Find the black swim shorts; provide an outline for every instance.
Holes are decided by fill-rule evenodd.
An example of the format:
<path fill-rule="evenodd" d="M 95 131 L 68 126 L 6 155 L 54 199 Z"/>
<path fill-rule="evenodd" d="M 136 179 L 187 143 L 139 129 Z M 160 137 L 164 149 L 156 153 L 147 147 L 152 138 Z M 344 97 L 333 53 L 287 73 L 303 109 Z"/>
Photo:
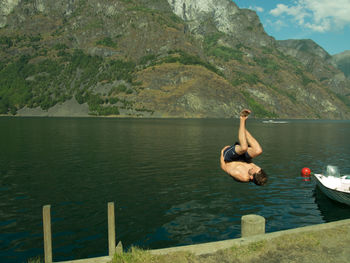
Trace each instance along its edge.
<path fill-rule="evenodd" d="M 224 161 L 227 162 L 241 161 L 242 162 L 250 163 L 252 159 L 253 158 L 249 156 L 248 152 L 243 153 L 245 154 L 240 155 L 235 152 L 235 146 L 240 144 L 237 142 L 232 146 L 231 146 L 224 150 L 223 157 L 224 155 Z"/>

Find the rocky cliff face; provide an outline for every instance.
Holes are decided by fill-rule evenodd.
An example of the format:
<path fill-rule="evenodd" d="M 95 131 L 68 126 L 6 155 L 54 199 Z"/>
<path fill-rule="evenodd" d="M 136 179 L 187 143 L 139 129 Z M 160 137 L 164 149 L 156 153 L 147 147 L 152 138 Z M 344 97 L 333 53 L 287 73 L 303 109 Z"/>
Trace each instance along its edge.
<path fill-rule="evenodd" d="M 332 56 L 332 61 L 333 59 L 334 64 L 336 64 L 339 69 L 343 72 L 348 79 L 350 79 L 350 50 L 348 50 L 343 52 Z"/>
<path fill-rule="evenodd" d="M 77 114 L 114 115 L 158 117 L 236 117 L 242 107 L 251 107 L 256 117 L 275 118 L 316 118 L 339 119 L 350 118 L 350 89 L 343 73 L 335 67 L 329 55 L 311 40 L 277 42 L 266 34 L 255 12 L 238 8 L 231 0 L 137 0 L 133 1 L 119 0 L 45 0 L 1 1 L 0 12 L 0 114 L 46 115 L 64 114 L 73 115 Z M 77 110 L 79 104 L 83 110 Z"/>
<path fill-rule="evenodd" d="M 209 20 L 217 30 L 231 36 L 231 40 L 236 43 L 242 42 L 252 44 L 259 46 L 269 46 L 273 43 L 273 39 L 266 34 L 256 13 L 250 10 L 240 10 L 234 2 L 225 0 L 167 0 L 174 13 L 185 21 L 186 21 L 191 31 L 196 34 L 205 35 L 210 28 L 205 28 Z"/>
<path fill-rule="evenodd" d="M 14 7 L 18 6 L 19 0 L 0 0 L 0 28 L 3 28 L 7 23 L 7 16 L 13 11 Z"/>
<path fill-rule="evenodd" d="M 278 45 L 278 49 L 285 54 L 295 58 L 299 61 L 310 71 L 316 76 L 320 79 L 325 77 L 325 76 L 329 71 L 331 66 L 335 66 L 335 64 L 332 64 L 332 60 L 331 57 L 325 50 L 310 39 L 306 39 L 300 40 L 290 39 L 292 40 L 287 40 L 277 41 Z"/>
<path fill-rule="evenodd" d="M 337 69 L 337 65 L 336 60 L 331 57 L 323 48 L 318 45 L 313 41 L 309 39 L 303 40 L 290 40 L 278 41 L 279 49 L 284 53 L 296 58 L 299 61 L 320 81 L 324 83 L 331 90 L 343 96 L 349 95 L 350 85 L 350 81 L 347 79 L 342 71 Z"/>

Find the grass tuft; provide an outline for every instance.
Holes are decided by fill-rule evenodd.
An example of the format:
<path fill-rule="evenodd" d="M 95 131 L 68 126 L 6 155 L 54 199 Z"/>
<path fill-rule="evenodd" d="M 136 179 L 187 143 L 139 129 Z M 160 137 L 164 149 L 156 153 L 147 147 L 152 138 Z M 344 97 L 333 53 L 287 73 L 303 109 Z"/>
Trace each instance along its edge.
<path fill-rule="evenodd" d="M 41 258 L 43 257 L 38 256 L 38 257 L 31 258 L 27 260 L 27 263 L 42 263 L 45 261 Z"/>

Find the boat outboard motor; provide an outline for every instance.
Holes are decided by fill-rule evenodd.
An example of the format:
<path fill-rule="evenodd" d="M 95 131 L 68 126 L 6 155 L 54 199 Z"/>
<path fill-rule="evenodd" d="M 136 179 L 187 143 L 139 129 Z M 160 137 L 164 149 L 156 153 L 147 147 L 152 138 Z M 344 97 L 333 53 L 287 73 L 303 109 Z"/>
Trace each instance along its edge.
<path fill-rule="evenodd" d="M 339 170 L 337 166 L 327 165 L 326 170 L 324 173 L 325 177 L 326 176 L 341 177 L 340 176 Z"/>

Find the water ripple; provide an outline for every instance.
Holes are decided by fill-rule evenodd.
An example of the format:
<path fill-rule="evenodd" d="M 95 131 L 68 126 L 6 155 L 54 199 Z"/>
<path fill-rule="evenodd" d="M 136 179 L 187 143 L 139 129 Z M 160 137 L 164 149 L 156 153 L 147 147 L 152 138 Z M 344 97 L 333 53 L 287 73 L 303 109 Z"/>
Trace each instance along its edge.
<path fill-rule="evenodd" d="M 252 184 L 241 184 L 234 181 L 219 168 L 219 156 L 221 147 L 235 142 L 238 120 L 178 120 L 88 119 L 42 118 L 38 119 L 0 118 L 0 127 L 7 127 L 0 139 L 2 150 L 0 154 L 0 262 L 24 262 L 27 258 L 42 255 L 42 205 L 51 204 L 54 259 L 59 261 L 107 254 L 107 202 L 115 201 L 117 241 L 121 240 L 126 248 L 132 245 L 148 248 L 157 248 L 205 242 L 240 237 L 240 218 L 247 214 L 258 214 L 266 218 L 266 228 L 268 232 L 342 219 L 350 218 L 349 208 L 330 201 L 311 183 L 303 182 L 299 175 L 300 168 L 308 165 L 315 171 L 320 171 L 328 164 L 338 165 L 346 173 L 350 174 L 350 155 L 349 142 L 350 122 L 303 122 L 295 121 L 283 126 L 262 125 L 260 121 L 249 121 L 249 130 L 262 144 L 265 153 L 256 159 L 256 163 L 264 168 L 270 177 L 267 187 L 258 187 Z"/>

